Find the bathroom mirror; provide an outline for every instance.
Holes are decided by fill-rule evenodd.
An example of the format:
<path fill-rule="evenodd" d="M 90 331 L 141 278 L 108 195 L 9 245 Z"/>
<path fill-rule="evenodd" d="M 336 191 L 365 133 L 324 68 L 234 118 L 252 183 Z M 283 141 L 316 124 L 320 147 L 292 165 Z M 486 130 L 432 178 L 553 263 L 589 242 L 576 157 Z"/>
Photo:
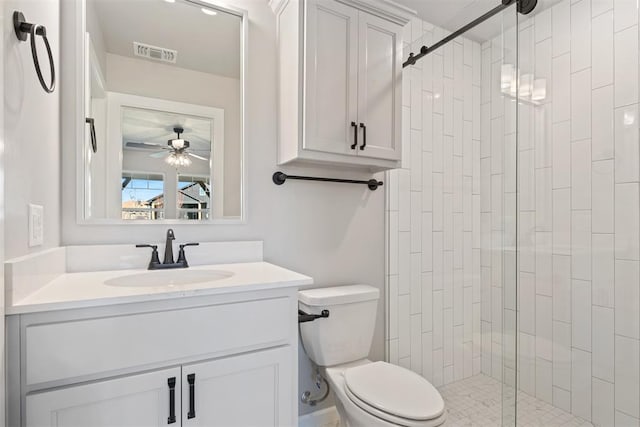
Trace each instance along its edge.
<path fill-rule="evenodd" d="M 84 84 L 85 137 L 79 153 L 79 215 L 82 221 L 96 223 L 140 223 L 214 221 L 237 221 L 243 219 L 243 117 L 246 15 L 241 11 L 227 9 L 210 0 L 86 0 L 85 7 Z"/>

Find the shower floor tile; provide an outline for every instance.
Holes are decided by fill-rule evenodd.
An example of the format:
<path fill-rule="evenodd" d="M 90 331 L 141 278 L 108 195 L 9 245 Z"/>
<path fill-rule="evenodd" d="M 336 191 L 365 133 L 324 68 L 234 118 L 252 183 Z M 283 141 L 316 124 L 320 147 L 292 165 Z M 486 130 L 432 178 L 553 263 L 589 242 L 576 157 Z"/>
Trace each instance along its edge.
<path fill-rule="evenodd" d="M 446 385 L 439 388 L 448 411 L 447 427 L 495 427 L 501 425 L 502 413 L 502 398 L 501 383 L 493 378 L 483 375 L 478 375 Z M 527 394 L 519 391 L 518 398 L 518 427 L 592 427 L 591 423 L 575 416 Z"/>

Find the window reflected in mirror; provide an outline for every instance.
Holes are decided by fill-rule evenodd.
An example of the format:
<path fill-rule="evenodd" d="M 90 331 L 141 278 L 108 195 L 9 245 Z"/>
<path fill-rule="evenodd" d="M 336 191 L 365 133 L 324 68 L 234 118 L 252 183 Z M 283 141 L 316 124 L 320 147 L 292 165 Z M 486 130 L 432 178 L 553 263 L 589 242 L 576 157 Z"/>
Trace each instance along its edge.
<path fill-rule="evenodd" d="M 200 220 L 208 219 L 210 214 L 211 187 L 208 175 L 194 176 L 178 175 L 178 195 L 177 199 L 178 219 Z"/>
<path fill-rule="evenodd" d="M 164 219 L 164 210 L 162 206 L 151 202 L 164 193 L 164 179 L 163 175 L 128 172 L 123 172 L 122 177 L 122 219 Z"/>

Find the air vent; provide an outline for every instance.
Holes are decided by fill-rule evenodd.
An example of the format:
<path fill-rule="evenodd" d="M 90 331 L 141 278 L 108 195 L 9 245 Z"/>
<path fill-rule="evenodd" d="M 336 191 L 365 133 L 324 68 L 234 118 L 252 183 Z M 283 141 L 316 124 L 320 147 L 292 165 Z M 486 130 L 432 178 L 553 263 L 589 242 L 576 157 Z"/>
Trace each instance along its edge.
<path fill-rule="evenodd" d="M 133 42 L 134 55 L 154 60 L 171 63 L 175 64 L 177 59 L 177 51 L 136 42 Z"/>

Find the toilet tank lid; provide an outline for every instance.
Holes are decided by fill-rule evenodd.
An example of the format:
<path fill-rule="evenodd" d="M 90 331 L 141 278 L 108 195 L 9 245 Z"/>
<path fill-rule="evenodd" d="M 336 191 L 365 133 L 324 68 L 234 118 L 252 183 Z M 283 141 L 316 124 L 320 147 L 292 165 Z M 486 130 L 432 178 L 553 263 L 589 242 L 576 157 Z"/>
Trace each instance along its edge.
<path fill-rule="evenodd" d="M 345 304 L 374 300 L 378 299 L 380 293 L 378 289 L 369 285 L 359 284 L 358 285 L 340 286 L 311 289 L 299 291 L 298 296 L 299 301 L 309 306 L 323 306 Z"/>

